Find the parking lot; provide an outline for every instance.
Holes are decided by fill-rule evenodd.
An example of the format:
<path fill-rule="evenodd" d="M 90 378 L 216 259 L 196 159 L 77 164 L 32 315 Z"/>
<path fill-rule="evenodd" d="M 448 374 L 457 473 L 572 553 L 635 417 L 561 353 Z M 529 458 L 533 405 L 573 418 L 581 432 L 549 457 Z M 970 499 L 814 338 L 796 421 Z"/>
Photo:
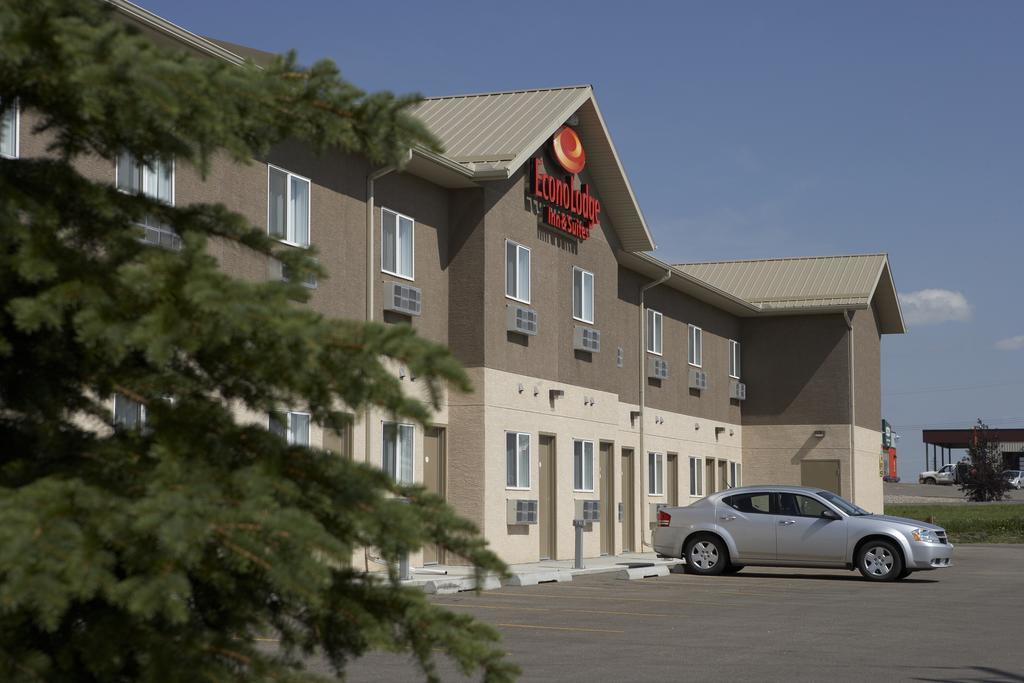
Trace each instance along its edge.
<path fill-rule="evenodd" d="M 959 546 L 952 569 L 918 573 L 900 583 L 874 584 L 862 581 L 856 572 L 794 569 L 746 569 L 736 576 L 706 578 L 677 573 L 655 579 L 628 581 L 607 575 L 578 576 L 573 582 L 439 596 L 433 601 L 496 626 L 512 658 L 523 668 L 523 681 L 728 680 L 829 680 L 1024 681 L 1024 601 L 1021 578 L 1024 545 Z M 349 672 L 350 681 L 404 681 L 422 679 L 406 657 L 376 654 L 354 663 Z M 460 680 L 451 667 L 443 666 L 443 680 Z M 311 661 L 311 667 L 325 672 L 321 662 Z"/>

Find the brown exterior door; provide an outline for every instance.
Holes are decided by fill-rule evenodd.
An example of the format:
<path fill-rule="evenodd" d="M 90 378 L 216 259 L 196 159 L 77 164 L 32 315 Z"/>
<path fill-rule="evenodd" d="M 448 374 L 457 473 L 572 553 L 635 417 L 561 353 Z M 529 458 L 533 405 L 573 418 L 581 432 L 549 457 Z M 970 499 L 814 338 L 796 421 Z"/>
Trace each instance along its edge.
<path fill-rule="evenodd" d="M 539 438 L 539 503 L 538 507 L 539 555 L 540 559 L 551 559 L 555 558 L 556 518 L 555 509 L 556 491 L 555 440 L 553 436 L 542 434 Z"/>
<path fill-rule="evenodd" d="M 679 502 L 678 483 L 679 479 L 678 472 L 678 454 L 672 453 L 667 453 L 666 481 L 666 492 L 668 505 L 673 506 L 678 506 Z"/>
<path fill-rule="evenodd" d="M 621 482 L 623 511 L 622 524 L 622 552 L 632 552 L 634 548 L 634 502 L 633 449 L 623 449 L 621 459 Z"/>
<path fill-rule="evenodd" d="M 717 462 L 718 468 L 718 476 L 717 480 L 718 484 L 718 490 L 725 490 L 729 486 L 728 471 L 728 461 L 719 459 Z"/>
<path fill-rule="evenodd" d="M 613 465 L 614 451 L 613 444 L 606 442 L 600 442 L 600 527 L 601 531 L 600 538 L 600 551 L 602 555 L 614 554 L 614 522 L 616 510 L 614 510 L 614 469 Z"/>
<path fill-rule="evenodd" d="M 428 491 L 444 498 L 445 494 L 445 428 L 431 427 L 424 431 L 424 461 L 423 466 L 424 485 Z M 434 544 L 428 544 L 423 547 L 423 564 L 436 564 L 443 561 L 443 551 Z"/>
<path fill-rule="evenodd" d="M 711 458 L 707 458 L 705 461 L 705 495 L 709 495 L 716 492 L 715 481 L 715 460 Z"/>
<path fill-rule="evenodd" d="M 801 464 L 801 485 L 828 490 L 840 495 L 841 488 L 840 465 L 839 460 L 803 460 Z"/>

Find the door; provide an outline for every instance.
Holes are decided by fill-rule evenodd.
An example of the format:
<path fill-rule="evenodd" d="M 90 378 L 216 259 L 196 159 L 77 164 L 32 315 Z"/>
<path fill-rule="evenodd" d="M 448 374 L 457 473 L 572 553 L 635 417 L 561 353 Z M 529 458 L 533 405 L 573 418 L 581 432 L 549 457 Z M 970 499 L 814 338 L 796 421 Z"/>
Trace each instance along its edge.
<path fill-rule="evenodd" d="M 791 493 L 779 493 L 777 516 L 777 551 L 779 560 L 785 562 L 845 563 L 847 543 L 847 522 L 845 518 L 833 519 L 821 517 L 828 507 L 813 497 Z"/>
<path fill-rule="evenodd" d="M 709 495 L 717 491 L 715 484 L 715 460 L 711 458 L 707 458 L 705 461 L 705 495 Z"/>
<path fill-rule="evenodd" d="M 429 492 L 444 498 L 446 494 L 445 489 L 445 429 L 440 427 L 429 427 L 424 432 L 424 457 L 423 466 L 424 486 Z M 423 547 L 423 564 L 436 564 L 443 561 L 443 551 L 434 544 L 428 544 Z"/>
<path fill-rule="evenodd" d="M 953 484 L 955 479 L 954 472 L 955 465 L 947 464 L 938 470 L 936 477 L 937 483 L 942 484 Z"/>
<path fill-rule="evenodd" d="M 555 558 L 556 517 L 555 504 L 556 498 L 555 439 L 550 435 L 540 435 L 539 440 L 539 503 L 538 507 L 539 555 L 540 559 L 551 559 Z"/>
<path fill-rule="evenodd" d="M 729 462 L 721 459 L 717 461 L 718 478 L 717 476 L 717 490 L 724 490 L 729 488 L 728 470 Z"/>
<path fill-rule="evenodd" d="M 803 486 L 823 489 L 841 495 L 840 464 L 839 460 L 806 460 L 801 463 L 801 482 Z"/>
<path fill-rule="evenodd" d="M 633 449 L 622 449 L 621 462 L 621 481 L 622 499 L 621 503 L 623 512 L 621 522 L 622 526 L 623 552 L 632 552 L 634 548 L 634 502 Z"/>
<path fill-rule="evenodd" d="M 614 451 L 613 444 L 606 442 L 600 442 L 600 469 L 599 473 L 600 481 L 600 551 L 601 555 L 609 555 L 614 554 L 614 494 L 614 469 L 613 465 Z"/>
<path fill-rule="evenodd" d="M 678 471 L 678 454 L 672 453 L 667 453 L 666 481 L 666 489 L 667 501 L 669 506 L 679 506 L 678 484 L 679 480 Z"/>
<path fill-rule="evenodd" d="M 774 561 L 777 555 L 776 546 L 776 527 L 779 520 L 772 514 L 771 503 L 772 494 L 768 492 L 754 492 L 726 496 L 716 509 L 719 525 L 733 537 L 738 553 L 737 561 L 741 562 L 759 560 Z"/>

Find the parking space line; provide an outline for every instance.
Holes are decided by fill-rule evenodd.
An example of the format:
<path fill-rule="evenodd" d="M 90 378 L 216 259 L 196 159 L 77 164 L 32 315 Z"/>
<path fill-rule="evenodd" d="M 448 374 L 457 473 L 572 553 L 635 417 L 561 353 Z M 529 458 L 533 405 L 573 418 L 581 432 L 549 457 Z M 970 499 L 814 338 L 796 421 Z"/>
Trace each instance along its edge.
<path fill-rule="evenodd" d="M 525 598 L 530 599 L 550 600 L 550 599 L 573 600 L 600 601 L 623 602 L 637 602 L 665 604 L 665 599 L 643 598 L 619 598 L 596 596 L 564 595 L 522 593 L 519 594 L 490 595 L 487 599 L 501 598 L 506 597 L 513 600 Z M 696 605 L 709 605 L 727 607 L 737 607 L 744 608 L 748 606 L 741 603 L 729 603 L 705 601 L 686 600 L 685 604 Z"/>
<path fill-rule="evenodd" d="M 547 626 L 524 624 L 502 623 L 492 624 L 499 627 L 518 628 L 528 629 L 551 630 L 578 632 L 619 634 L 625 634 L 624 630 L 599 629 L 572 627 Z"/>
<path fill-rule="evenodd" d="M 543 612 L 556 611 L 560 613 L 571 613 L 600 614 L 624 616 L 651 617 L 667 617 L 678 616 L 674 614 L 633 612 L 609 610 L 595 610 L 564 608 L 555 608 L 557 609 L 546 608 L 524 607 L 512 605 L 477 604 L 469 603 L 433 603 L 437 606 L 452 607 L 474 607 L 484 609 L 500 609 L 524 611 Z"/>

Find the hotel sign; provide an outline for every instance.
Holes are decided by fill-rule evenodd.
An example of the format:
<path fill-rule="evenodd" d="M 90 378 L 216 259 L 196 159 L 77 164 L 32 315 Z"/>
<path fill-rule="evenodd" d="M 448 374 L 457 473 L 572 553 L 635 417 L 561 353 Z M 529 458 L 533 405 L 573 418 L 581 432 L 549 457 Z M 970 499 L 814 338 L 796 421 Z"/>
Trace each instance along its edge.
<path fill-rule="evenodd" d="M 532 196 L 546 203 L 542 216 L 545 223 L 582 240 L 588 239 L 591 227 L 600 220 L 601 202 L 591 195 L 588 184 L 581 184 L 578 189 L 575 185 L 574 176 L 584 169 L 586 160 L 581 141 L 574 130 L 566 126 L 557 131 L 551 140 L 552 155 L 561 167 L 569 173 L 564 178 L 544 173 L 541 157 L 535 157 L 533 161 L 532 178 Z"/>

